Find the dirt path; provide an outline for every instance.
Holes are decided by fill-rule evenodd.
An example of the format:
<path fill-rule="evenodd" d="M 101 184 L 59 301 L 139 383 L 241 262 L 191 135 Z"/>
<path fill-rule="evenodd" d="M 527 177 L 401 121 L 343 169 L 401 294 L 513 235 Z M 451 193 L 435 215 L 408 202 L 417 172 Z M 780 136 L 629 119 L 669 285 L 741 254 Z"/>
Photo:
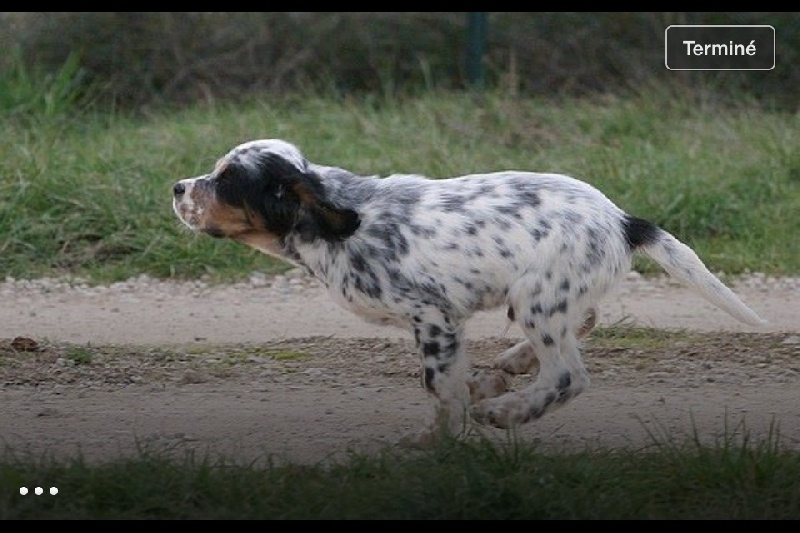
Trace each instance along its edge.
<path fill-rule="evenodd" d="M 307 462 L 341 456 L 349 449 L 370 450 L 398 442 L 401 436 L 422 426 L 431 414 L 433 405 L 419 386 L 418 372 L 409 337 L 404 331 L 368 325 L 334 305 L 314 282 L 296 274 L 273 279 L 255 275 L 248 283 L 215 288 L 199 283 L 174 284 L 143 278 L 107 287 L 90 287 L 47 280 L 0 283 L 0 439 L 16 451 L 50 451 L 65 456 L 79 449 L 90 459 L 104 459 L 142 447 L 217 452 L 248 459 L 269 455 Z M 632 276 L 601 310 L 601 325 L 622 323 L 685 331 L 680 335 L 618 346 L 618 340 L 598 335 L 587 341 L 586 357 L 594 385 L 565 408 L 521 429 L 520 437 L 550 446 L 644 446 L 652 443 L 651 433 L 680 437 L 695 432 L 706 441 L 740 426 L 757 437 L 766 435 L 777 423 L 782 441 L 800 447 L 800 284 L 796 279 L 751 278 L 735 284 L 736 291 L 771 324 L 763 329 L 745 327 L 693 294 L 663 279 L 647 280 Z M 476 364 L 484 365 L 520 335 L 513 326 L 503 338 L 506 317 L 499 312 L 482 314 L 470 323 L 469 336 Z M 35 352 L 11 349 L 14 337 L 27 337 L 39 344 Z M 504 432 L 483 429 L 495 438 L 505 438 Z"/>

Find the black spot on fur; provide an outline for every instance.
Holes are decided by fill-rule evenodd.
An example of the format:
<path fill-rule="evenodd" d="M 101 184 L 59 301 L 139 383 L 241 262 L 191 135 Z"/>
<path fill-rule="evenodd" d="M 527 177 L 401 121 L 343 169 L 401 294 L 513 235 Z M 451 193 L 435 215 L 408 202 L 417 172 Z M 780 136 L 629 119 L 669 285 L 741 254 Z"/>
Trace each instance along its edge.
<path fill-rule="evenodd" d="M 547 394 L 542 405 L 531 409 L 529 412 L 529 418 L 534 420 L 539 418 L 545 414 L 547 407 L 556 401 L 557 397 L 558 396 L 552 392 Z"/>
<path fill-rule="evenodd" d="M 408 242 L 397 223 L 382 223 L 372 225 L 366 229 L 366 233 L 382 244 L 382 249 L 383 255 L 391 262 L 395 261 L 397 257 L 406 255 L 409 251 Z M 390 218 L 391 214 L 385 213 L 382 218 Z"/>
<path fill-rule="evenodd" d="M 557 313 L 566 313 L 568 309 L 568 304 L 567 300 L 562 300 L 553 307 L 548 310 L 548 316 L 552 316 Z"/>
<path fill-rule="evenodd" d="M 354 269 L 359 272 L 365 272 L 367 268 L 366 262 L 364 258 L 361 254 L 356 253 L 352 253 L 350 257 Z"/>
<path fill-rule="evenodd" d="M 652 223 L 646 220 L 626 215 L 622 222 L 623 231 L 629 250 L 632 251 L 642 246 L 655 243 L 658 239 L 659 228 Z"/>
<path fill-rule="evenodd" d="M 437 233 L 436 228 L 432 227 L 422 226 L 415 224 L 411 224 L 409 227 L 410 231 L 416 236 L 422 237 L 428 239 L 435 238 Z"/>
<path fill-rule="evenodd" d="M 559 377 L 559 381 L 557 385 L 557 389 L 559 392 L 563 392 L 569 388 L 571 384 L 571 375 L 569 371 L 564 371 Z"/>
<path fill-rule="evenodd" d="M 434 392 L 434 380 L 436 373 L 434 369 L 426 367 L 424 370 L 424 387 L 429 391 Z"/>
<path fill-rule="evenodd" d="M 440 207 L 446 212 L 454 212 L 461 211 L 464 207 L 464 199 L 458 195 L 450 194 L 444 194 L 441 198 Z"/>
<path fill-rule="evenodd" d="M 355 275 L 353 280 L 356 291 L 363 293 L 374 299 L 379 299 L 383 293 L 377 278 L 373 272 L 367 272 L 366 277 L 361 275 Z"/>
<path fill-rule="evenodd" d="M 566 403 L 566 402 L 575 395 L 570 391 L 571 381 L 571 375 L 569 371 L 566 371 L 560 375 L 558 384 L 557 385 L 557 396 L 556 400 L 555 400 L 557 404 L 562 404 Z"/>
<path fill-rule="evenodd" d="M 564 219 L 570 224 L 568 225 L 573 227 L 581 222 L 583 218 L 580 214 L 574 211 L 569 210 L 563 213 Z"/>
<path fill-rule="evenodd" d="M 545 346 L 549 346 L 553 345 L 555 341 L 554 340 L 549 334 L 542 334 L 541 339 L 542 341 Z"/>
<path fill-rule="evenodd" d="M 512 306 L 510 306 L 508 307 L 507 316 L 510 321 L 515 321 L 515 315 L 514 310 Z"/>
<path fill-rule="evenodd" d="M 542 284 L 539 282 L 537 282 L 534 287 L 533 291 L 531 292 L 531 296 L 535 297 L 541 294 L 543 290 Z"/>
<path fill-rule="evenodd" d="M 595 228 L 589 226 L 586 231 L 587 235 L 587 244 L 588 248 L 587 255 L 587 265 L 592 266 L 598 265 L 602 260 L 605 255 L 605 251 L 602 248 L 600 236 Z"/>
<path fill-rule="evenodd" d="M 431 341 L 423 344 L 422 349 L 424 356 L 435 356 L 439 354 L 441 350 L 441 347 L 438 341 Z"/>
<path fill-rule="evenodd" d="M 517 193 L 517 198 L 525 205 L 533 207 L 537 207 L 541 204 L 541 200 L 539 196 L 536 192 L 523 190 Z"/>
<path fill-rule="evenodd" d="M 530 232 L 533 238 L 534 242 L 538 242 L 542 239 L 547 237 L 549 233 L 550 232 L 544 229 L 540 229 L 536 228 L 537 229 L 534 229 Z"/>
<path fill-rule="evenodd" d="M 506 218 L 500 217 L 495 217 L 494 221 L 498 228 L 504 231 L 505 231 L 509 230 L 512 226 L 511 222 Z"/>
<path fill-rule="evenodd" d="M 456 334 L 452 333 L 445 333 L 443 336 L 444 345 L 443 343 L 443 350 L 448 354 L 453 354 L 458 348 L 458 340 Z"/>

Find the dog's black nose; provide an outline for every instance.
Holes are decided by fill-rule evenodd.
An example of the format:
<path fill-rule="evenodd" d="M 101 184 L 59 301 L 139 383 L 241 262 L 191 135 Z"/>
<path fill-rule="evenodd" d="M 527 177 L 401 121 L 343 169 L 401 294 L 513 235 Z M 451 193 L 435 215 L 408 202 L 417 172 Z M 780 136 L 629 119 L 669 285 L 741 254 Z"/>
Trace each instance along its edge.
<path fill-rule="evenodd" d="M 179 196 L 183 195 L 185 192 L 185 186 L 183 183 L 179 182 L 173 186 L 173 192 L 176 197 Z"/>

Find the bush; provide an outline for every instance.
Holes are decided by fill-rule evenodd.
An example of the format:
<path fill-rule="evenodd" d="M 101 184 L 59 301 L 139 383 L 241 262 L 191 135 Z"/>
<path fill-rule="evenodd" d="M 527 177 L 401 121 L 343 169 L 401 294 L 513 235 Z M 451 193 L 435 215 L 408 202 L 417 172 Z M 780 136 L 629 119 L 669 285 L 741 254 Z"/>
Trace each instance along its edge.
<path fill-rule="evenodd" d="M 259 93 L 305 93 L 323 90 L 346 94 L 369 92 L 396 95 L 434 88 L 464 88 L 467 84 L 464 69 L 467 14 L 432 12 L 377 13 L 306 12 L 284 13 L 197 12 L 193 13 L 42 12 L 0 14 L 0 45 L 18 48 L 25 63 L 57 72 L 71 56 L 78 56 L 85 81 L 103 87 L 104 99 L 131 108 L 163 103 L 187 103 L 232 98 Z M 660 86 L 675 84 L 699 88 L 716 99 L 749 93 L 772 105 L 796 106 L 800 84 L 800 16 L 796 13 L 523 13 L 489 12 L 488 43 L 484 60 L 487 85 L 506 88 L 509 92 L 542 95 L 571 95 L 635 90 L 643 85 Z M 663 34 L 668 24 L 771 24 L 777 28 L 776 67 L 773 71 L 682 72 L 665 70 L 663 58 Z"/>

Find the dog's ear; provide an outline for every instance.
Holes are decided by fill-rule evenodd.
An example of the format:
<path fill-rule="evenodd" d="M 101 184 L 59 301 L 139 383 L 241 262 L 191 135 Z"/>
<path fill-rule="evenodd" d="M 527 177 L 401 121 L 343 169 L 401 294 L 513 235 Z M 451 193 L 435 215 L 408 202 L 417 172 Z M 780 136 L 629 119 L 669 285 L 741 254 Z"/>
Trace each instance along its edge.
<path fill-rule="evenodd" d="M 280 226 L 279 233 L 284 234 L 291 230 L 297 231 L 303 239 L 310 241 L 319 238 L 329 241 L 343 240 L 353 234 L 360 225 L 359 215 L 353 210 L 334 206 L 328 199 L 320 177 L 307 168 L 298 168 L 295 164 L 276 154 L 271 154 L 259 160 L 259 171 L 266 188 L 263 199 L 265 216 L 274 220 L 273 224 Z"/>
<path fill-rule="evenodd" d="M 325 196 L 324 189 L 319 181 L 320 177 L 307 173 L 302 173 L 295 176 L 290 185 L 290 189 L 300 202 L 300 215 L 296 229 L 303 237 L 309 239 L 320 238 L 330 241 L 342 240 L 352 235 L 358 228 L 360 224 L 359 216 L 354 210 L 335 207 Z"/>

